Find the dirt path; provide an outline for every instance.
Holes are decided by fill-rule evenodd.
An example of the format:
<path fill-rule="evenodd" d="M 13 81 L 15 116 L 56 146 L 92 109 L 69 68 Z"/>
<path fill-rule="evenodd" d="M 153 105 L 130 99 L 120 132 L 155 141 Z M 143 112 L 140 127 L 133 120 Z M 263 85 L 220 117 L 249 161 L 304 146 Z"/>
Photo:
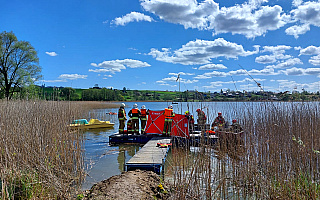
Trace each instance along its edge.
<path fill-rule="evenodd" d="M 163 199 L 169 199 L 170 196 L 169 189 L 165 184 L 161 184 L 164 188 L 159 187 L 160 179 L 158 175 L 153 172 L 147 171 L 137 170 L 135 171 L 124 172 L 120 175 L 117 175 L 93 185 L 91 189 L 86 192 L 84 199 L 87 200 L 92 200 L 121 199 L 133 199 L 137 200 L 142 199 L 146 200 Z"/>

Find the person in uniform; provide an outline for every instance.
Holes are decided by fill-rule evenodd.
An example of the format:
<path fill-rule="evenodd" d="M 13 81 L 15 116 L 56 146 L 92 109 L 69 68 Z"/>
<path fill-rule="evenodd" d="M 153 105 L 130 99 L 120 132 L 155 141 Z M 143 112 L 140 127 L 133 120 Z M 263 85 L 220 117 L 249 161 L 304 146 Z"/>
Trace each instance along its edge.
<path fill-rule="evenodd" d="M 170 136 L 171 132 L 172 121 L 174 116 L 175 116 L 174 112 L 173 111 L 173 106 L 171 105 L 169 106 L 167 107 L 169 108 L 165 108 L 165 112 L 164 110 L 163 115 L 165 115 L 165 119 L 163 133 L 162 135 L 165 136 Z"/>
<path fill-rule="evenodd" d="M 140 112 L 141 110 L 140 122 L 141 120 L 141 134 L 145 134 L 145 129 L 147 121 L 147 118 L 149 114 L 149 110 L 147 110 L 145 105 L 142 106 Z"/>
<path fill-rule="evenodd" d="M 189 111 L 187 111 L 185 112 L 185 116 L 188 120 L 189 128 L 189 133 L 192 133 L 194 129 L 194 119 L 192 114 L 191 116 Z"/>
<path fill-rule="evenodd" d="M 197 120 L 198 126 L 200 131 L 204 130 L 207 119 L 206 115 L 205 115 L 204 111 L 200 110 L 202 109 L 197 109 L 196 111 L 198 115 L 198 119 Z"/>
<path fill-rule="evenodd" d="M 232 132 L 237 133 L 239 133 L 243 130 L 241 126 L 237 121 L 238 120 L 234 119 L 233 118 L 231 128 Z"/>
<path fill-rule="evenodd" d="M 134 104 L 132 109 L 130 110 L 128 114 L 129 116 L 132 120 L 132 128 L 133 132 L 135 135 L 139 135 L 139 119 L 141 115 L 141 113 L 139 109 L 138 108 L 137 104 Z"/>
<path fill-rule="evenodd" d="M 221 112 L 218 112 L 218 116 L 217 116 L 212 124 L 212 128 L 210 129 L 212 129 L 216 126 L 220 129 L 224 129 L 225 127 L 226 122 L 224 118 L 223 117 Z"/>
<path fill-rule="evenodd" d="M 125 121 L 127 120 L 126 115 L 125 109 L 125 105 L 123 102 L 120 107 L 118 112 L 119 128 L 119 134 L 123 134 L 124 133 Z"/>

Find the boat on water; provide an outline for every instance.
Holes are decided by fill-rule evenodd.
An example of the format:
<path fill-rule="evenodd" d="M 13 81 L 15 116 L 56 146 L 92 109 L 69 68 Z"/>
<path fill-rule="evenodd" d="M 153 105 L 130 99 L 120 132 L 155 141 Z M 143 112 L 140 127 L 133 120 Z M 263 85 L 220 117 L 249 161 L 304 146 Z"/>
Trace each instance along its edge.
<path fill-rule="evenodd" d="M 85 119 L 77 119 L 79 120 L 74 120 L 69 126 L 72 128 L 83 129 L 87 129 L 104 128 L 113 128 L 114 124 L 109 121 L 101 121 L 97 119 L 91 119 L 89 122 Z"/>

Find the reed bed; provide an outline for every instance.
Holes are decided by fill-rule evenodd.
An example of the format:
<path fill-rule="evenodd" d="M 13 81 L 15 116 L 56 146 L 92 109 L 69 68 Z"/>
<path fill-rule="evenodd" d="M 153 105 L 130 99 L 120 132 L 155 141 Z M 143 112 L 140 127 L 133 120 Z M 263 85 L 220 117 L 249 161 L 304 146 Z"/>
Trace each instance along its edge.
<path fill-rule="evenodd" d="M 245 137 L 239 142 L 223 140 L 213 145 L 202 142 L 196 152 L 190 153 L 189 146 L 185 149 L 177 148 L 172 149 L 172 156 L 169 161 L 173 176 L 173 184 L 174 188 L 173 199 L 320 199 L 320 178 L 319 167 L 320 145 L 320 108 L 318 102 L 298 103 L 264 102 L 260 103 L 250 103 L 226 104 L 230 109 L 224 113 L 227 119 L 237 118 L 245 131 Z M 211 107 L 213 113 L 222 108 Z"/>
<path fill-rule="evenodd" d="M 87 114 L 89 109 L 98 108 L 105 108 L 105 103 L 85 102 L 27 101 L 0 101 L 0 199 L 74 199 L 84 175 L 83 156 L 82 146 L 83 140 L 83 135 L 78 132 L 72 132 L 67 125 L 74 119 L 81 118 Z"/>

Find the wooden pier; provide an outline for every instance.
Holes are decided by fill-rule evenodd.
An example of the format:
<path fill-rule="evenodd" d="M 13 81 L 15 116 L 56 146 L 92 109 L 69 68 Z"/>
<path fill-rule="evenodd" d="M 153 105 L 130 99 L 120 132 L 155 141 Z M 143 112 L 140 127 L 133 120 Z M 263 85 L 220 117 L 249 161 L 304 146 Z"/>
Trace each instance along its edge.
<path fill-rule="evenodd" d="M 171 139 L 169 138 L 159 137 L 155 137 L 150 140 L 126 163 L 126 170 L 128 171 L 138 169 L 153 171 L 158 174 L 160 174 L 164 166 L 164 165 L 168 150 L 169 150 L 170 146 L 166 147 L 160 147 L 156 144 L 160 143 L 167 144 L 171 143 Z"/>

